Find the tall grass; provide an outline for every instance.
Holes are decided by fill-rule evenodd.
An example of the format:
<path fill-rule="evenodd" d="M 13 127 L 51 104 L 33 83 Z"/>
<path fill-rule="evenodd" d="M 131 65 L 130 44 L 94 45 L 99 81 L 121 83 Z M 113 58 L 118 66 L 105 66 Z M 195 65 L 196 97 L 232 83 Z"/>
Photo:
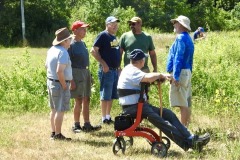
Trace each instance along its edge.
<path fill-rule="evenodd" d="M 134 144 L 133 148 L 128 149 L 126 155 L 113 156 L 111 152 L 111 146 L 114 139 L 112 126 L 103 126 L 102 130 L 96 133 L 88 134 L 83 133 L 76 135 L 71 134 L 70 127 L 73 121 L 73 117 L 72 113 L 67 113 L 64 120 L 63 131 L 75 140 L 69 143 L 61 142 L 49 142 L 49 126 L 47 97 L 46 86 L 46 72 L 44 66 L 47 49 L 37 48 L 0 48 L 0 121 L 2 122 L 0 126 L 0 153 L 4 159 L 39 159 L 40 156 L 44 159 L 105 159 L 110 156 L 113 159 L 156 159 L 150 155 L 150 146 L 140 138 L 134 138 Z M 185 153 L 174 144 L 170 148 L 168 156 L 169 159 L 240 159 L 240 125 L 239 121 L 240 109 L 239 101 L 240 93 L 240 74 L 239 70 L 240 54 L 240 31 L 237 32 L 213 32 L 207 33 L 207 39 L 195 43 L 195 51 L 192 83 L 193 85 L 193 96 L 192 121 L 189 127 L 194 133 L 201 133 L 207 131 L 211 133 L 211 139 L 210 143 L 202 153 L 189 152 Z M 158 59 L 158 70 L 164 73 L 168 48 L 165 46 L 170 46 L 176 35 L 170 34 L 152 33 L 148 31 L 152 35 L 156 47 L 156 51 Z M 97 75 L 98 64 L 91 56 L 90 60 L 91 64 L 90 69 L 93 75 L 95 83 L 92 88 L 91 105 L 91 120 L 93 124 L 99 123 L 101 117 L 99 103 L 99 85 Z M 159 95 L 156 86 L 152 85 L 150 92 L 150 102 L 155 105 L 159 105 Z M 169 84 L 165 83 L 162 87 L 162 93 L 164 106 L 169 107 L 168 94 Z M 91 48 L 96 35 L 89 33 L 85 39 L 89 50 Z M 114 101 L 112 115 L 115 116 L 121 112 L 118 101 Z M 179 115 L 179 110 L 171 108 L 172 109 Z M 148 125 L 149 123 L 144 121 L 143 123 Z M 29 113 L 21 114 L 28 111 Z"/>
<path fill-rule="evenodd" d="M 239 82 L 240 76 L 239 72 L 240 62 L 240 41 L 239 43 L 240 31 L 236 32 L 217 32 L 209 33 L 206 39 L 202 41 L 195 43 L 195 55 L 193 75 L 193 90 L 194 96 L 200 98 L 204 98 L 208 101 L 210 106 L 212 106 L 207 109 L 215 115 L 216 114 L 223 113 L 227 111 L 240 113 L 240 102 L 239 104 L 240 96 L 240 80 Z"/>

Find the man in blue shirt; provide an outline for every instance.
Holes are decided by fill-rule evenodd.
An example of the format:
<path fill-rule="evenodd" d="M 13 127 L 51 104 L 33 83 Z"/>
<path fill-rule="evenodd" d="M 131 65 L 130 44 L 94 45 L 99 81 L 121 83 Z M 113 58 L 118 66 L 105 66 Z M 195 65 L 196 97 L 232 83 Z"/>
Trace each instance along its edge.
<path fill-rule="evenodd" d="M 116 18 L 112 16 L 111 16 L 106 19 L 105 24 L 106 22 L 106 30 L 102 31 L 96 38 L 92 49 L 91 52 L 93 56 L 99 63 L 99 68 L 98 75 L 100 83 L 100 103 L 102 110 L 102 122 L 105 124 L 112 124 L 112 120 L 110 114 L 113 99 L 118 99 L 117 89 L 118 75 L 118 71 L 120 64 L 120 49 L 119 44 L 115 35 L 118 29 L 118 22 L 121 22 Z"/>
<path fill-rule="evenodd" d="M 146 73 L 141 70 L 145 63 L 145 59 L 148 55 L 144 54 L 142 50 L 138 49 L 134 49 L 130 54 L 130 64 L 124 67 L 119 78 L 118 87 L 119 91 L 127 89 L 129 90 L 136 91 L 132 94 L 119 94 L 119 102 L 123 109 L 123 113 L 127 115 L 131 115 L 132 117 L 136 117 L 137 113 L 138 105 L 138 101 L 140 96 L 141 84 L 142 82 L 147 83 L 151 83 L 157 80 L 163 81 L 172 77 L 168 74 L 163 74 L 155 72 L 153 73 Z M 145 101 L 143 105 L 141 117 L 149 120 L 152 124 L 158 128 L 167 136 L 174 142 L 184 150 L 186 151 L 191 148 L 195 150 L 201 151 L 204 146 L 210 141 L 210 136 L 208 132 L 203 135 L 197 135 L 191 134 L 189 130 L 185 126 L 181 124 L 176 115 L 170 110 L 164 107 L 162 111 L 162 116 L 160 115 L 160 111 L 159 107 L 154 106 L 147 102 L 146 96 L 144 96 Z"/>
<path fill-rule="evenodd" d="M 194 42 L 196 40 L 200 40 L 205 38 L 204 29 L 205 28 L 199 27 L 198 28 L 194 33 L 193 36 Z"/>
<path fill-rule="evenodd" d="M 173 24 L 175 32 L 178 34 L 176 38 L 169 51 L 168 59 L 167 60 L 167 72 L 171 73 L 173 77 L 171 81 L 170 94 L 169 92 L 170 98 L 170 102 L 171 106 L 173 106 L 180 107 L 181 113 L 181 123 L 186 126 L 187 126 L 190 120 L 191 111 L 190 106 L 191 108 L 191 87 L 192 67 L 193 63 L 194 45 L 192 40 L 188 32 L 191 30 L 189 17 L 188 19 L 187 17 L 181 15 L 178 18 L 170 20 Z"/>
<path fill-rule="evenodd" d="M 73 132 L 78 134 L 81 130 L 87 132 L 100 130 L 102 126 L 96 125 L 98 126 L 92 126 L 90 122 L 89 109 L 90 100 L 91 92 L 91 74 L 89 68 L 89 55 L 87 47 L 83 39 L 86 36 L 87 28 L 90 25 L 80 21 L 75 21 L 72 25 L 72 30 L 75 36 L 75 37 L 72 42 L 68 51 L 72 64 L 72 69 L 73 79 L 71 82 L 71 98 L 74 98 L 74 124 L 72 128 Z M 80 123 L 80 116 L 81 112 L 82 112 L 84 123 L 81 128 Z"/>

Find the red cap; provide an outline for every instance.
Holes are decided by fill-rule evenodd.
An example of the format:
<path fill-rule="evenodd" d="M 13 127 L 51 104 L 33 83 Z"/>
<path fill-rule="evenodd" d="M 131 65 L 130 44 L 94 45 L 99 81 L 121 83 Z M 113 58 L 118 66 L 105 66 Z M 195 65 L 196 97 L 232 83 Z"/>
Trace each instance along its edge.
<path fill-rule="evenodd" d="M 87 24 L 81 21 L 75 21 L 72 25 L 72 29 L 71 27 L 72 31 L 73 31 L 80 27 L 87 27 L 90 25 L 88 24 Z"/>

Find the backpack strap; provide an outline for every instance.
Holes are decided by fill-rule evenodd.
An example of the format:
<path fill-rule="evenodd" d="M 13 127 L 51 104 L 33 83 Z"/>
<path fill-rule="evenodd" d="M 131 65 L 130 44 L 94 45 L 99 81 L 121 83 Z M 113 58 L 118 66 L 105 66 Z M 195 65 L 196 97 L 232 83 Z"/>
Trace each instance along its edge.
<path fill-rule="evenodd" d="M 140 92 L 140 90 L 128 89 L 118 89 L 118 93 L 119 97 L 122 97 L 134 94 L 139 94 Z"/>

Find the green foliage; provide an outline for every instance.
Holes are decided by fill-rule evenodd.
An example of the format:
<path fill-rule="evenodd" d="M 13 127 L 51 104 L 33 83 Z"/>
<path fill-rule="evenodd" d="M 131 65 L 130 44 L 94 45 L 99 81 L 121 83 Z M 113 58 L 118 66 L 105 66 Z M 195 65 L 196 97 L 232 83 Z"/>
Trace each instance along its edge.
<path fill-rule="evenodd" d="M 0 99 L 0 110 L 3 111 L 21 112 L 25 112 L 32 111 L 30 112 L 46 111 L 47 102 L 46 81 L 46 72 L 42 66 L 42 68 L 34 67 L 30 64 L 30 56 L 26 48 L 26 53 L 22 57 L 15 61 L 14 67 L 9 70 L 3 69 L 0 70 L 0 84 L 1 82 L 0 91 L 1 96 Z"/>
<path fill-rule="evenodd" d="M 125 32 L 129 30 L 130 30 L 129 26 L 127 22 L 129 20 L 133 17 L 135 16 L 135 12 L 133 8 L 131 7 L 127 7 L 126 9 L 118 7 L 119 8 L 115 8 L 112 13 L 112 15 L 116 15 L 116 17 L 118 17 L 120 21 L 119 30 L 118 28 L 117 36 L 119 37 Z"/>
<path fill-rule="evenodd" d="M 206 39 L 195 44 L 195 57 L 192 84 L 193 82 L 193 95 L 206 98 L 209 102 L 211 106 L 208 110 L 214 114 L 218 114 L 227 111 L 232 112 L 240 112 L 239 103 L 239 97 L 240 83 L 238 80 L 240 77 L 239 70 L 236 69 L 239 67 L 240 58 L 240 54 L 239 43 L 238 37 L 240 36 L 240 32 L 222 32 L 220 33 L 217 32 L 213 33 L 209 33 Z"/>
<path fill-rule="evenodd" d="M 199 104 L 201 107 L 214 115 L 223 114 L 228 112 L 228 114 L 235 113 L 240 113 L 239 103 L 240 91 L 240 82 L 237 80 L 240 79 L 240 75 L 238 70 L 240 59 L 239 41 L 240 31 L 236 32 L 209 32 L 206 39 L 195 43 L 195 52 L 192 83 L 193 89 L 193 105 Z M 26 48 L 26 53 L 22 56 L 15 60 L 14 67 L 8 65 L 8 70 L 2 67 L 0 71 L 0 94 L 2 95 L 0 98 L 0 109 L 4 111 L 17 111 L 21 112 L 28 111 L 43 111 L 47 110 L 46 76 L 46 72 L 43 66 L 44 62 L 40 62 L 42 67 L 37 66 L 33 66 L 30 54 Z M 91 57 L 90 60 L 90 70 L 93 76 L 95 82 L 92 88 L 91 105 L 95 107 L 99 106 L 99 88 L 98 75 L 98 62 Z M 159 105 L 159 95 L 156 85 L 152 85 L 150 92 L 150 102 L 155 105 Z M 168 41 L 170 35 L 162 35 L 163 40 L 159 40 L 159 34 L 153 34 L 151 30 L 146 31 L 151 32 L 157 48 L 160 46 L 158 50 L 162 50 L 166 46 L 162 46 L 155 42 L 163 41 Z M 169 107 L 168 92 L 169 85 L 167 84 L 162 86 L 163 106 Z M 95 34 L 89 32 L 85 40 L 89 50 L 92 46 L 92 43 L 95 38 Z M 168 54 L 163 54 L 159 54 L 162 63 Z M 162 64 L 158 67 L 164 68 L 164 64 Z"/>
<path fill-rule="evenodd" d="M 144 27 L 147 28 L 156 29 L 156 28 L 162 32 L 172 32 L 172 28 L 169 20 L 180 15 L 184 15 L 190 17 L 192 29 L 193 31 L 201 25 L 209 31 L 222 30 L 234 30 L 239 29 L 240 22 L 239 17 L 239 1 L 235 0 L 184 0 L 180 1 L 176 0 L 144 0 L 140 1 L 136 0 L 94 0 L 90 1 L 80 0 L 63 1 L 53 0 L 24 0 L 26 35 L 27 42 L 22 40 L 22 24 L 21 19 L 20 4 L 18 0 L 7 1 L 5 0 L 0 3 L 0 36 L 0 46 L 19 46 L 28 45 L 36 47 L 45 47 L 51 44 L 55 31 L 62 27 L 71 26 L 72 22 L 80 19 L 81 20 L 91 24 L 90 31 L 93 32 L 99 32 L 105 29 L 105 19 L 111 15 L 118 17 L 123 23 L 121 23 L 122 27 L 120 27 L 118 35 L 128 30 L 126 22 L 131 16 L 138 16 L 142 18 Z"/>
<path fill-rule="evenodd" d="M 67 26 L 70 13 L 66 6 L 65 2 L 61 1 L 51 1 L 47 0 L 41 1 L 29 0 L 25 0 L 24 6 L 25 20 L 26 35 L 27 43 L 31 46 L 43 46 L 45 47 L 50 45 L 54 35 L 54 31 L 60 28 Z M 1 37 L 0 40 L 0 44 L 4 46 L 22 46 L 23 42 L 22 41 L 22 30 L 21 25 L 22 27 L 21 17 L 20 2 L 15 0 L 13 1 L 5 1 L 3 8 L 0 12 L 1 21 L 0 22 L 0 33 Z"/>
<path fill-rule="evenodd" d="M 90 31 L 99 32 L 105 29 L 105 22 L 106 18 L 110 16 L 114 16 L 118 18 L 121 22 L 120 23 L 120 27 L 117 34 L 119 36 L 127 30 L 129 29 L 129 27 L 127 23 L 127 19 L 128 20 L 134 16 L 135 16 L 135 12 L 133 8 L 131 7 L 126 7 L 126 9 L 119 7 L 118 6 L 116 2 L 111 0 L 106 1 L 100 0 L 96 0 L 94 1 L 90 1 L 84 5 L 80 5 L 80 9 L 77 4 L 73 9 L 72 13 L 70 20 L 70 26 L 74 21 L 79 20 L 85 21 L 85 22 L 90 24 L 89 32 Z"/>

